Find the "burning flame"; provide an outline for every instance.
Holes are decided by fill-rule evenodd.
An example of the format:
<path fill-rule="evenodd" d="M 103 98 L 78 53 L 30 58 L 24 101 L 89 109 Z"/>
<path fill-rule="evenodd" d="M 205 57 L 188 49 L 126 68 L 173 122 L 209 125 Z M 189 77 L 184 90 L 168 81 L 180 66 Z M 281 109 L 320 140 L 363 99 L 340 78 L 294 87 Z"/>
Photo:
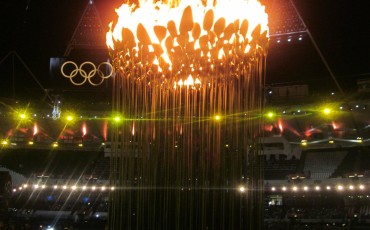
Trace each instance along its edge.
<path fill-rule="evenodd" d="M 340 128 L 338 124 L 336 122 L 332 121 L 332 124 L 333 130 L 336 130 Z"/>
<path fill-rule="evenodd" d="M 103 126 L 103 136 L 105 142 L 107 140 L 108 130 L 108 122 L 106 121 L 104 121 Z"/>
<path fill-rule="evenodd" d="M 283 123 L 281 119 L 278 120 L 278 124 L 280 131 L 280 133 L 283 133 L 284 129 Z"/>
<path fill-rule="evenodd" d="M 36 135 L 38 133 L 38 129 L 37 124 L 34 124 L 33 131 L 33 135 Z"/>
<path fill-rule="evenodd" d="M 243 61 L 253 57 L 258 49 L 265 50 L 268 42 L 268 17 L 263 6 L 256 0 L 230 0 L 210 1 L 206 2 L 190 0 L 182 1 L 177 5 L 172 2 L 168 3 L 147 1 L 142 0 L 137 4 L 124 4 L 116 10 L 118 20 L 109 24 L 109 30 L 106 35 L 106 42 L 114 59 L 119 59 L 120 70 L 124 72 L 131 71 L 130 77 L 137 74 L 136 69 L 148 68 L 149 72 L 156 74 L 163 81 L 159 83 L 168 82 L 170 78 L 169 87 L 175 88 L 184 86 L 194 88 L 194 84 L 207 83 L 201 80 L 207 76 L 214 76 L 218 66 L 229 65 L 226 71 L 233 72 L 242 71 Z M 147 83 L 153 82 L 153 78 Z"/>
<path fill-rule="evenodd" d="M 87 128 L 85 122 L 82 127 L 82 136 L 85 136 L 87 133 Z"/>

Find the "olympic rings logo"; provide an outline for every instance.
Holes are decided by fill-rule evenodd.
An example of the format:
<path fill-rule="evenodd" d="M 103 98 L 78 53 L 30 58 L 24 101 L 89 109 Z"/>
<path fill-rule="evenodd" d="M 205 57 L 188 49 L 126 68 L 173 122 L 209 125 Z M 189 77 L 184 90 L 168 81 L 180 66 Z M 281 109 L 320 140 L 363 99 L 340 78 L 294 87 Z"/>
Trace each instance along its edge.
<path fill-rule="evenodd" d="M 100 63 L 97 67 L 94 63 L 90 62 L 83 62 L 79 67 L 75 62 L 71 61 L 66 61 L 61 67 L 61 72 L 63 76 L 70 79 L 71 83 L 78 86 L 83 85 L 87 80 L 92 86 L 97 86 L 103 83 L 105 79 L 106 79 L 112 76 L 114 72 L 113 66 L 108 62 L 104 62 Z M 109 69 L 108 73 L 106 76 L 105 74 L 103 70 L 102 70 L 104 66 Z M 82 79 L 80 82 L 74 79 L 77 75 L 78 73 Z M 99 79 L 97 80 L 91 80 L 93 79 Z M 68 74 L 65 72 L 69 72 Z"/>

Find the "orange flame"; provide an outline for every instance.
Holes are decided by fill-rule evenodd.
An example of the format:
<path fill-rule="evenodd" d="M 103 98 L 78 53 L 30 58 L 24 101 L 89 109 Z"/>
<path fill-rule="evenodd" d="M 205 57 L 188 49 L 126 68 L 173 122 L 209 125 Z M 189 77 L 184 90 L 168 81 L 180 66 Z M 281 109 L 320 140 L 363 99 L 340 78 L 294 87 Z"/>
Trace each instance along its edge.
<path fill-rule="evenodd" d="M 268 18 L 264 6 L 261 5 L 258 0 L 230 0 L 218 1 L 216 5 L 213 5 L 213 1 L 208 0 L 205 7 L 200 0 L 199 2 L 189 0 L 187 1 L 181 1 L 178 7 L 172 7 L 168 4 L 157 2 L 154 4 L 150 1 L 140 0 L 139 7 L 136 5 L 122 4 L 120 8 L 116 9 L 118 20 L 113 29 L 113 22 L 109 23 L 110 29 L 106 36 L 107 46 L 114 51 L 115 47 L 114 41 L 124 41 L 123 35 L 122 31 L 130 33 L 126 29 L 133 31 L 137 31 L 137 36 L 132 32 L 134 40 L 128 41 L 133 43 L 138 49 L 138 41 L 145 40 L 153 44 L 159 44 L 165 49 L 164 43 L 166 39 L 171 36 L 179 30 L 181 35 L 182 29 L 192 33 L 194 41 L 199 38 L 199 36 L 207 34 L 213 25 L 208 19 L 207 15 L 212 15 L 216 22 L 220 20 L 226 22 L 221 24 L 229 25 L 238 20 L 241 22 L 248 19 L 249 26 L 245 34 L 245 38 L 252 39 L 252 31 L 257 25 L 261 25 L 261 31 L 267 31 Z M 234 42 L 237 37 L 230 35 L 228 40 L 230 44 Z M 145 35 L 145 39 L 140 39 L 140 33 L 146 31 L 148 36 Z M 192 17 L 185 19 L 181 16 L 187 13 Z M 203 24 L 203 30 L 199 27 L 199 31 L 195 33 L 196 28 Z M 172 21 L 176 24 L 171 27 L 168 23 Z M 215 23 L 214 28 L 217 33 L 217 26 Z M 144 27 L 154 28 L 152 30 Z M 166 32 L 166 27 L 168 30 L 168 35 Z"/>
<path fill-rule="evenodd" d="M 33 135 L 36 135 L 38 132 L 38 128 L 36 123 L 35 122 L 33 129 Z"/>
<path fill-rule="evenodd" d="M 103 136 L 105 142 L 107 140 L 108 128 L 108 122 L 106 121 L 104 121 L 103 126 Z"/>
<path fill-rule="evenodd" d="M 333 121 L 332 122 L 332 126 L 334 130 L 336 130 L 340 128 L 338 124 L 339 123 L 337 123 Z"/>
<path fill-rule="evenodd" d="M 281 133 L 283 133 L 284 129 L 283 123 L 281 119 L 278 120 L 278 125 Z"/>
<path fill-rule="evenodd" d="M 85 136 L 87 133 L 87 128 L 85 122 L 82 127 L 82 136 Z"/>
<path fill-rule="evenodd" d="M 218 1 L 208 0 L 209 2 L 189 0 L 181 1 L 176 7 L 173 2 L 167 3 L 140 0 L 138 4 L 124 4 L 116 10 L 118 17 L 117 23 L 110 22 L 106 38 L 106 44 L 116 58 L 120 58 L 120 65 L 123 71 L 126 67 L 132 71 L 147 65 L 162 78 L 177 77 L 170 85 L 175 88 L 184 86 L 194 88 L 195 82 L 200 85 L 201 79 L 211 71 L 218 71 L 215 67 L 215 61 L 234 66 L 235 71 L 239 71 L 238 62 L 242 64 L 245 58 L 253 58 L 253 54 L 248 56 L 253 51 L 260 48 L 264 50 L 267 46 L 268 38 L 268 17 L 265 11 L 265 7 L 260 4 L 258 0 L 223 0 Z M 189 62 L 184 62 L 183 57 L 187 58 Z"/>

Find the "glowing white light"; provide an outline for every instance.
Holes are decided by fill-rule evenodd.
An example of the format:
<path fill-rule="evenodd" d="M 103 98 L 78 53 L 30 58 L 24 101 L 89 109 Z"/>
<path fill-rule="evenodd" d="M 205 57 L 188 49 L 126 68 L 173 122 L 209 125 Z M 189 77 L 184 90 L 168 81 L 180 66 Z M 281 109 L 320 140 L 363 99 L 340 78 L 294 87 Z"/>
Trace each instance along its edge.
<path fill-rule="evenodd" d="M 331 190 L 331 187 L 330 186 L 326 186 L 327 191 L 328 190 Z"/>
<path fill-rule="evenodd" d="M 271 191 L 276 191 L 276 189 L 277 188 L 273 187 L 272 186 Z"/>
<path fill-rule="evenodd" d="M 288 189 L 284 186 L 283 188 L 282 186 L 282 190 L 285 191 Z"/>
<path fill-rule="evenodd" d="M 243 186 L 239 186 L 239 192 L 244 193 L 246 190 L 247 189 Z"/>
<path fill-rule="evenodd" d="M 352 186 L 351 184 L 349 187 L 350 190 L 353 190 L 354 188 L 353 184 Z"/>
<path fill-rule="evenodd" d="M 318 191 L 321 189 L 320 186 L 315 186 L 315 190 Z"/>
<path fill-rule="evenodd" d="M 359 185 L 360 190 L 364 190 L 365 189 L 364 185 Z"/>
<path fill-rule="evenodd" d="M 308 187 L 306 186 L 305 185 L 303 189 L 305 190 L 303 191 L 308 191 Z"/>
<path fill-rule="evenodd" d="M 295 185 L 292 189 L 293 191 L 297 191 L 298 189 Z"/>
<path fill-rule="evenodd" d="M 341 185 L 339 185 L 338 184 L 337 189 L 341 191 L 342 190 L 345 188 Z"/>

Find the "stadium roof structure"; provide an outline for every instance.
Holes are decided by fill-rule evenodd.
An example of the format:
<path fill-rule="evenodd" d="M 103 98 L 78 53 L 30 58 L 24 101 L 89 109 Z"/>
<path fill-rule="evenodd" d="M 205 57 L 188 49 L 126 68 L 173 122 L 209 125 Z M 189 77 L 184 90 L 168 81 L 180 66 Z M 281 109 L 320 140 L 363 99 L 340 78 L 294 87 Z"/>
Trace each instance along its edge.
<path fill-rule="evenodd" d="M 265 4 L 269 17 L 269 27 L 270 37 L 277 39 L 281 37 L 284 37 L 300 35 L 307 32 L 307 28 L 301 17 L 299 15 L 296 8 L 290 0 L 264 0 L 263 3 Z"/>
<path fill-rule="evenodd" d="M 105 44 L 105 33 L 103 28 L 101 19 L 98 11 L 95 5 L 93 0 L 89 0 L 89 1 L 79 21 L 78 25 L 77 25 L 65 51 L 64 56 L 69 56 L 70 52 L 74 49 L 99 49 L 106 50 L 107 48 Z"/>
<path fill-rule="evenodd" d="M 336 77 L 326 59 L 322 53 L 316 41 L 312 35 L 309 29 L 302 18 L 297 8 L 292 0 L 263 0 L 262 2 L 265 4 L 267 12 L 269 16 L 269 20 L 270 38 L 275 41 L 279 43 L 284 37 L 288 42 L 295 38 L 300 40 L 303 36 L 307 35 L 310 39 L 314 47 L 325 67 L 340 93 L 343 93 L 343 89 L 339 84 Z"/>

